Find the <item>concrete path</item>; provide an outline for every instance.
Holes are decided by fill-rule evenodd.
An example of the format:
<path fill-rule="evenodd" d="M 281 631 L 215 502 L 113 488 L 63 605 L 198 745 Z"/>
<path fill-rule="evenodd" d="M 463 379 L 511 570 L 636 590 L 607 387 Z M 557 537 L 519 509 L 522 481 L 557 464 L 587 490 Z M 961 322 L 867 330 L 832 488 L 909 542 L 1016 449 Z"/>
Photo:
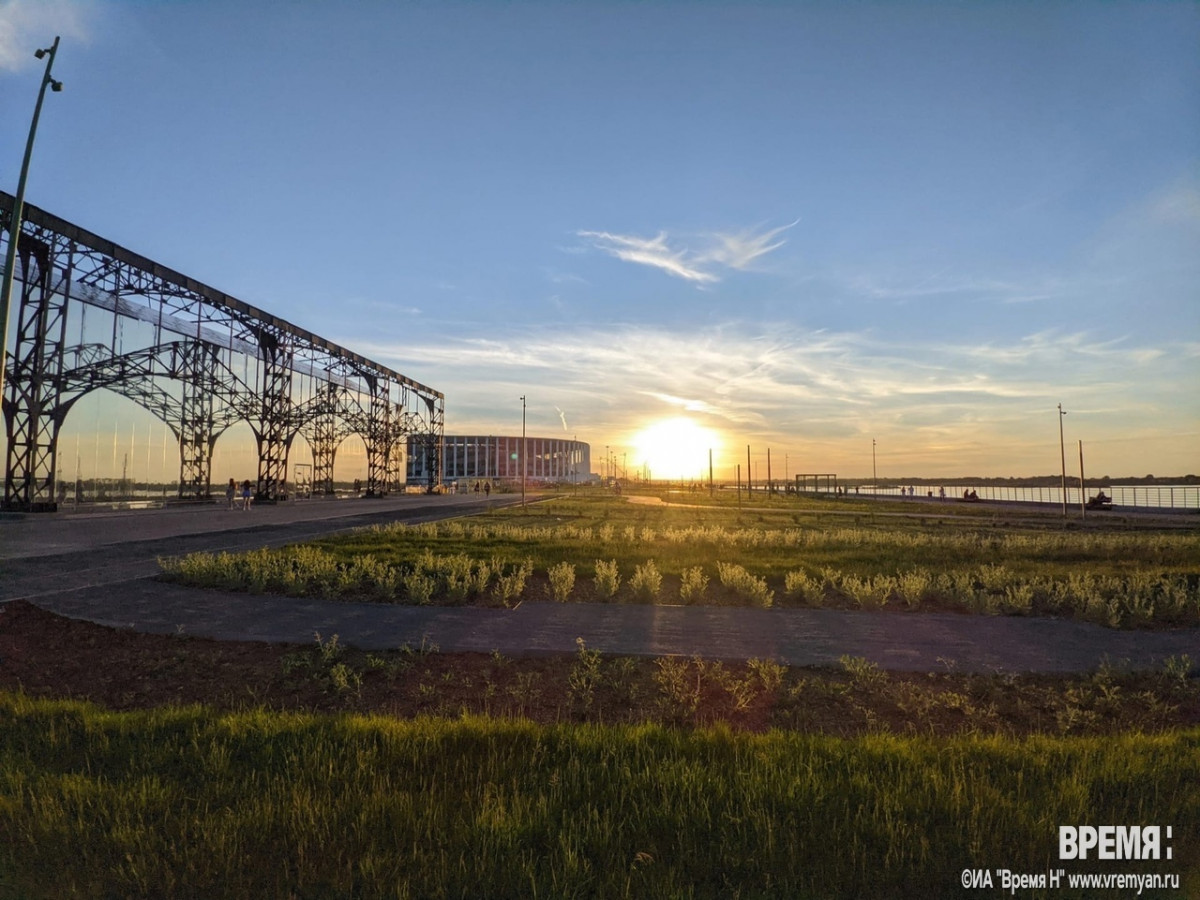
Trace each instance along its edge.
<path fill-rule="evenodd" d="M 604 653 L 640 655 L 697 654 L 712 658 L 739 659 L 769 657 L 794 665 L 833 665 L 841 655 L 860 656 L 894 670 L 939 671 L 952 664 L 958 671 L 1088 671 L 1105 661 L 1140 668 L 1161 666 L 1166 657 L 1185 653 L 1200 659 L 1200 629 L 1169 632 L 1120 632 L 1082 623 L 1037 619 L 918 613 L 867 613 L 846 611 L 526 602 L 514 610 L 420 607 L 332 602 L 201 590 L 157 582 L 156 556 L 201 550 L 238 549 L 281 544 L 384 521 L 418 522 L 478 512 L 488 501 L 473 496 L 411 497 L 384 500 L 294 504 L 242 513 L 211 509 L 114 515 L 34 517 L 0 523 L 0 601 L 23 598 L 62 615 L 153 633 L 181 633 L 218 639 L 311 643 L 316 632 L 365 649 L 383 649 L 430 640 L 444 651 L 499 651 L 508 655 L 575 651 L 577 636 Z M 520 502 L 503 496 L 490 504 Z"/>

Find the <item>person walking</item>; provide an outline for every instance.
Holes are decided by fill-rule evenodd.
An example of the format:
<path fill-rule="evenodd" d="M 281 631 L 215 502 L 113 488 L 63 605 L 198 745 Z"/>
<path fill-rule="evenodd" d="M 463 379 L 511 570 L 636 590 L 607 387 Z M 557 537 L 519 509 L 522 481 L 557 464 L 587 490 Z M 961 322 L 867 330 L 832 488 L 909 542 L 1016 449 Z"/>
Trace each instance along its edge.
<path fill-rule="evenodd" d="M 235 499 L 237 491 L 235 479 L 231 477 L 228 482 L 225 492 L 229 511 L 235 509 Z"/>
<path fill-rule="evenodd" d="M 244 512 L 250 510 L 252 497 L 251 492 L 251 483 L 247 478 L 242 485 L 242 508 Z"/>

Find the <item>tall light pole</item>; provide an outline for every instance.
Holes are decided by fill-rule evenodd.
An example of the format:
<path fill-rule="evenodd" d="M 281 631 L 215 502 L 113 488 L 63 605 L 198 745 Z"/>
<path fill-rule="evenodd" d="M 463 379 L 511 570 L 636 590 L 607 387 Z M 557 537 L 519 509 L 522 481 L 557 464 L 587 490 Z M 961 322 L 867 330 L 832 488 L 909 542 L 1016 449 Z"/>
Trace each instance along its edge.
<path fill-rule="evenodd" d="M 877 493 L 878 486 L 877 482 L 876 463 L 876 441 L 873 437 L 872 442 L 872 453 L 873 475 L 873 479 L 872 492 L 873 494 Z"/>
<path fill-rule="evenodd" d="M 1058 404 L 1060 432 L 1060 451 L 1062 466 L 1062 478 L 1061 483 L 1063 516 L 1067 517 L 1067 498 L 1065 468 L 1065 447 L 1063 431 L 1063 418 L 1067 413 L 1062 408 L 1062 403 Z"/>
<path fill-rule="evenodd" d="M 526 484 L 527 462 L 526 421 L 526 398 L 523 394 L 520 398 L 522 403 L 522 434 L 521 467 L 522 505 L 524 507 L 526 503 Z"/>
<path fill-rule="evenodd" d="M 8 229 L 9 237 L 4 273 L 0 285 L 0 399 L 4 396 L 5 367 L 4 362 L 7 350 L 8 328 L 17 249 L 22 220 L 24 197 L 29 166 L 39 118 L 47 85 L 55 92 L 61 91 L 62 83 L 51 78 L 51 69 L 59 43 L 57 35 L 50 49 L 37 49 L 35 56 L 40 59 L 48 56 L 45 73 L 39 90 L 31 125 Z"/>

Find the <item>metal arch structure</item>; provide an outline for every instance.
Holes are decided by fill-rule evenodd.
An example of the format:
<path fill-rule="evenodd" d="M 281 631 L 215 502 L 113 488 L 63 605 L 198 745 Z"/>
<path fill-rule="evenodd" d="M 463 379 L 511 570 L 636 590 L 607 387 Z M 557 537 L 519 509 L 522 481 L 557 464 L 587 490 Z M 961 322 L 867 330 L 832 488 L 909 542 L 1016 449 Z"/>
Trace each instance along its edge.
<path fill-rule="evenodd" d="M 379 496 L 396 489 L 402 481 L 405 449 L 414 441 L 440 460 L 444 428 L 444 395 L 386 367 L 27 204 L 18 241 L 15 280 L 19 296 L 13 353 L 6 355 L 7 376 L 3 410 L 7 441 L 3 509 L 33 511 L 56 510 L 58 435 L 73 404 L 92 391 L 104 388 L 134 401 L 167 424 L 179 444 L 181 499 L 211 496 L 211 466 L 216 439 L 235 422 L 249 423 L 258 447 L 257 498 L 270 501 L 285 495 L 288 453 L 297 433 L 309 442 L 314 456 L 314 485 L 332 491 L 333 462 L 339 442 L 351 433 L 360 435 L 367 449 L 367 495 Z M 0 191 L 0 248 L 6 248 L 15 198 Z M 440 466 L 435 466 L 426 485 L 432 491 L 440 482 Z"/>

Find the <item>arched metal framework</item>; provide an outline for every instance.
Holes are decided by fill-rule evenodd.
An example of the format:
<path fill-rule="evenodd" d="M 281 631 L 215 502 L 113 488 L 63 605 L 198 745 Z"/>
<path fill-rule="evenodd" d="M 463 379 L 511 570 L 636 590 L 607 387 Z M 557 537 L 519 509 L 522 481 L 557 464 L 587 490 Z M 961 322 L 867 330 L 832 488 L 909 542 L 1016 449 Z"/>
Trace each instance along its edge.
<path fill-rule="evenodd" d="M 181 498 L 210 496 L 213 449 L 220 434 L 238 421 L 249 423 L 258 445 L 257 497 L 272 501 L 286 492 L 288 451 L 296 435 L 301 433 L 313 448 L 313 488 L 332 492 L 333 461 L 341 439 L 358 433 L 367 447 L 368 495 L 386 494 L 403 483 L 405 449 L 414 443 L 435 460 L 441 457 L 444 426 L 444 395 L 386 367 L 26 204 L 17 250 L 15 347 L 5 360 L 8 367 L 3 409 L 7 440 L 3 508 L 30 511 L 55 510 L 58 435 L 73 404 L 93 390 L 104 388 L 129 398 L 165 422 L 179 441 Z M 6 247 L 15 198 L 0 191 L 0 259 Z M 430 468 L 427 487 L 437 486 L 441 466 Z"/>

